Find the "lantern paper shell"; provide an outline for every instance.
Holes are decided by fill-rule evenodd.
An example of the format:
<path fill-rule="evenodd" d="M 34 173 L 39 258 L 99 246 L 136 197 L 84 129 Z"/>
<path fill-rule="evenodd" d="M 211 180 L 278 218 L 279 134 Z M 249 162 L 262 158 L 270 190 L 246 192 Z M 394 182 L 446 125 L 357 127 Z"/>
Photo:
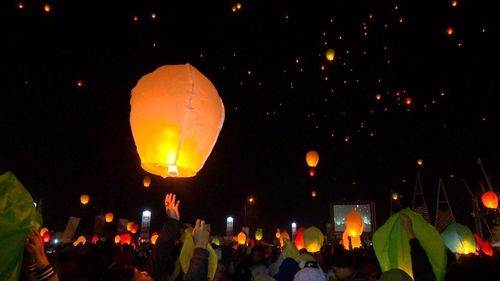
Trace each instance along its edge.
<path fill-rule="evenodd" d="M 263 232 L 262 228 L 257 228 L 256 232 L 255 233 L 255 238 L 258 242 L 259 241 L 261 240 L 263 236 Z"/>
<path fill-rule="evenodd" d="M 80 196 L 80 201 L 82 205 L 86 205 L 89 201 L 89 196 L 85 194 L 84 194 Z"/>
<path fill-rule="evenodd" d="M 301 227 L 297 230 L 294 242 L 295 247 L 299 250 L 305 248 L 304 237 L 304 229 L 305 228 Z"/>
<path fill-rule="evenodd" d="M 142 77 L 132 91 L 131 101 L 130 123 L 137 150 L 141 160 L 141 165 L 144 170 L 163 177 L 192 177 L 202 168 L 210 153 L 216 141 L 223 124 L 225 112 L 223 104 L 213 84 L 193 66 L 187 64 L 183 65 L 168 65 L 160 67 L 153 72 Z"/>
<path fill-rule="evenodd" d="M 155 244 L 157 239 L 158 239 L 159 235 L 158 233 L 154 232 L 151 237 L 151 244 L 155 245 L 153 244 Z"/>
<path fill-rule="evenodd" d="M 456 223 L 450 223 L 446 228 L 441 234 L 444 242 L 447 247 L 451 252 L 459 254 L 467 254 L 476 252 L 476 242 L 474 237 L 471 231 L 467 226 Z"/>
<path fill-rule="evenodd" d="M 105 220 L 107 223 L 111 223 L 112 222 L 114 217 L 113 213 L 109 212 L 105 214 Z"/>
<path fill-rule="evenodd" d="M 282 232 L 279 239 L 280 241 L 280 246 L 283 247 L 284 245 L 284 240 L 290 240 L 290 238 L 289 234 L 285 231 L 283 232 Z"/>
<path fill-rule="evenodd" d="M 351 237 L 357 237 L 361 235 L 363 231 L 364 227 L 364 222 L 362 216 L 356 210 L 352 209 L 347 215 L 345 221 L 345 227 L 346 225 L 345 232 Z"/>
<path fill-rule="evenodd" d="M 237 236 L 236 239 L 238 243 L 238 244 L 243 245 L 247 244 L 246 243 L 246 239 L 247 237 L 245 233 L 244 232 L 240 232 Z"/>
<path fill-rule="evenodd" d="M 310 227 L 306 229 L 305 228 L 303 235 L 305 247 L 308 252 L 313 253 L 320 251 L 321 247 L 323 246 L 324 240 L 324 236 L 320 230 L 318 228 L 314 227 Z"/>
<path fill-rule="evenodd" d="M 492 191 L 488 191 L 483 194 L 481 198 L 484 206 L 487 208 L 494 209 L 498 208 L 498 197 L 496 193 Z"/>
<path fill-rule="evenodd" d="M 335 50 L 333 49 L 328 49 L 326 52 L 326 59 L 329 61 L 333 61 L 335 56 Z"/>
<path fill-rule="evenodd" d="M 411 254 L 409 239 L 407 233 L 403 228 L 400 221 L 400 214 L 404 212 L 411 220 L 415 235 L 428 257 L 437 281 L 443 281 L 447 267 L 447 262 L 446 247 L 438 231 L 420 215 L 413 211 L 407 208 L 393 215 L 374 233 L 372 241 L 376 256 L 381 268 L 382 272 L 397 268 L 405 271 L 408 275 L 413 276 Z"/>
<path fill-rule="evenodd" d="M 306 155 L 306 162 L 309 167 L 314 168 L 316 167 L 319 161 L 319 155 L 317 151 L 308 151 Z"/>

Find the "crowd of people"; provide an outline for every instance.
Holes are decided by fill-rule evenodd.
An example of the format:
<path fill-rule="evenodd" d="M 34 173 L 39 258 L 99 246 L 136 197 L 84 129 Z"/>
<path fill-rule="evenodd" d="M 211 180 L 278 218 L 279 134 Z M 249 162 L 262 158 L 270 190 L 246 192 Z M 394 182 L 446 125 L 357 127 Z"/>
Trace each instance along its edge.
<path fill-rule="evenodd" d="M 377 280 L 386 281 L 400 280 L 431 281 L 438 280 L 425 251 L 414 234 L 412 220 L 404 214 L 400 215 L 400 223 L 407 235 L 411 251 L 412 269 L 412 277 L 402 270 L 395 268 L 382 272 L 373 249 L 369 244 L 360 248 L 347 250 L 338 243 L 326 243 L 318 252 L 308 253 L 306 249 L 300 250 L 300 259 L 287 256 L 280 245 L 258 242 L 251 246 L 238 244 L 230 240 L 218 246 L 211 243 L 210 234 L 203 220 L 198 218 L 189 232 L 189 238 L 185 233 L 186 226 L 180 220 L 179 203 L 174 194 L 168 194 L 165 199 L 166 218 L 155 244 L 144 243 L 134 246 L 127 244 L 119 245 L 110 239 L 93 243 L 82 243 L 76 246 L 70 243 L 58 245 L 52 253 L 47 254 L 44 249 L 44 245 L 38 232 L 34 231 L 26 238 L 24 256 L 20 280 L 83 281 L 92 280 L 141 281 L 187 280 L 238 281 L 371 281 Z M 444 280 L 500 280 L 500 252 L 496 251 L 492 257 L 477 253 L 459 256 L 449 253 L 447 270 Z M 186 268 L 180 265 L 179 257 L 183 249 L 183 239 L 191 239 L 192 236 L 194 247 Z"/>

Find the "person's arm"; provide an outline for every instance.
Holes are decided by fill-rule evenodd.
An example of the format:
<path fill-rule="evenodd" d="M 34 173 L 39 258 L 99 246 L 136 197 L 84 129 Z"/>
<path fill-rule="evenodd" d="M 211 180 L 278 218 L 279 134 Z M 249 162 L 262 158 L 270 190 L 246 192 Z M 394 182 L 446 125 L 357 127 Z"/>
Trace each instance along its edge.
<path fill-rule="evenodd" d="M 436 277 L 430 263 L 427 255 L 425 251 L 422 247 L 415 235 L 413 230 L 413 226 L 410 218 L 404 214 L 400 214 L 400 220 L 403 227 L 408 234 L 411 252 L 412 266 L 414 281 L 436 281 Z"/>
<path fill-rule="evenodd" d="M 28 267 L 30 274 L 34 276 L 37 281 L 59 281 L 58 276 L 46 257 L 42 240 L 40 236 L 36 230 L 30 233 L 25 242 L 25 247 L 30 256 L 32 263 Z"/>
<path fill-rule="evenodd" d="M 170 253 L 174 247 L 175 241 L 180 238 L 181 234 L 180 232 L 182 225 L 180 221 L 179 206 L 180 201 L 176 201 L 176 197 L 175 194 L 167 194 L 164 202 L 167 216 L 167 219 L 163 226 L 146 264 L 146 270 L 153 279 L 154 280 L 161 280 L 161 277 L 164 273 L 170 260 Z"/>
<path fill-rule="evenodd" d="M 185 281 L 206 281 L 208 273 L 208 259 L 209 253 L 207 249 L 206 249 L 208 242 L 210 234 L 206 228 L 204 221 L 198 219 L 193 230 L 193 238 L 195 245 L 193 256 L 190 261 L 190 265 L 188 271 L 185 276 Z"/>

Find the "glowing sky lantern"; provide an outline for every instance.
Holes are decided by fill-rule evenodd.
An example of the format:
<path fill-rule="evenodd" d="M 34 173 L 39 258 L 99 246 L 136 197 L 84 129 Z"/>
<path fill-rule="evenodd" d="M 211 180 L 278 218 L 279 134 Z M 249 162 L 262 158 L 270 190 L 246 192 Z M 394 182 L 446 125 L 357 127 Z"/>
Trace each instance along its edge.
<path fill-rule="evenodd" d="M 257 228 L 256 232 L 255 233 L 255 238 L 258 242 L 259 241 L 261 240 L 263 236 L 263 232 L 262 228 Z"/>
<path fill-rule="evenodd" d="M 127 231 L 129 231 L 130 232 L 132 228 L 133 222 L 128 222 L 126 226 Z"/>
<path fill-rule="evenodd" d="M 304 229 L 303 227 L 299 227 L 297 230 L 297 231 L 294 242 L 295 247 L 299 250 L 305 248 L 304 238 L 303 233 L 304 235 Z"/>
<path fill-rule="evenodd" d="M 84 205 L 88 204 L 89 200 L 89 196 L 86 194 L 84 194 L 80 196 L 80 201 L 82 205 Z"/>
<path fill-rule="evenodd" d="M 47 231 L 48 233 L 48 229 L 45 227 L 43 227 L 39 232 L 41 237 L 43 237 L 43 236 Z"/>
<path fill-rule="evenodd" d="M 395 192 L 393 194 L 392 192 L 391 198 L 396 201 L 397 200 L 399 199 L 399 194 Z"/>
<path fill-rule="evenodd" d="M 451 5 L 452 7 L 456 7 L 458 3 L 458 1 L 457 0 L 453 0 L 452 2 L 451 0 Z"/>
<path fill-rule="evenodd" d="M 80 243 L 84 245 L 85 245 L 86 241 L 86 240 L 85 236 L 79 236 L 74 242 L 73 244 L 75 247 L 79 245 Z"/>
<path fill-rule="evenodd" d="M 447 247 L 451 252 L 459 254 L 467 254 L 476 252 L 476 244 L 475 239 L 471 231 L 467 226 L 456 223 L 450 223 L 446 228 L 441 234 L 444 242 Z"/>
<path fill-rule="evenodd" d="M 283 232 L 282 232 L 279 239 L 280 241 L 280 246 L 282 247 L 284 246 L 284 242 L 285 238 L 287 240 L 291 240 L 289 234 L 285 231 Z"/>
<path fill-rule="evenodd" d="M 239 11 L 242 7 L 242 4 L 241 3 L 237 3 L 236 6 L 236 7 Z"/>
<path fill-rule="evenodd" d="M 333 61 L 335 56 L 335 50 L 333 49 L 328 49 L 325 54 L 326 55 L 326 59 L 329 61 Z"/>
<path fill-rule="evenodd" d="M 317 196 L 317 192 L 314 190 L 312 191 L 311 192 L 311 197 L 315 198 Z"/>
<path fill-rule="evenodd" d="M 307 165 L 311 168 L 315 168 L 317 165 L 319 161 L 319 155 L 317 151 L 311 150 L 312 151 L 308 151 L 306 155 L 306 161 Z"/>
<path fill-rule="evenodd" d="M 120 237 L 120 245 L 127 244 L 129 244 L 130 245 L 132 241 L 131 235 L 129 234 L 122 234 Z M 116 239 L 115 240 L 116 242 Z"/>
<path fill-rule="evenodd" d="M 48 13 L 51 11 L 51 6 L 49 4 L 45 4 L 44 6 L 44 10 L 47 14 Z"/>
<path fill-rule="evenodd" d="M 423 164 L 423 159 L 418 159 L 417 161 L 417 165 L 420 166 L 424 165 Z"/>
<path fill-rule="evenodd" d="M 49 231 L 46 231 L 42 236 L 42 241 L 45 243 L 49 243 L 51 239 L 51 236 Z"/>
<path fill-rule="evenodd" d="M 93 235 L 91 239 L 91 243 L 94 244 L 95 244 L 99 241 L 99 237 L 97 235 Z"/>
<path fill-rule="evenodd" d="M 121 237 L 120 235 L 116 235 L 114 239 L 115 244 L 116 244 L 120 243 Z"/>
<path fill-rule="evenodd" d="M 151 182 L 151 178 L 149 176 L 145 176 L 143 180 L 143 186 L 147 188 L 148 187 L 150 186 Z"/>
<path fill-rule="evenodd" d="M 154 71 L 142 77 L 132 91 L 130 103 L 131 103 L 130 122 L 133 136 L 143 169 L 149 172 L 164 177 L 192 177 L 202 168 L 212 150 L 223 124 L 225 113 L 223 104 L 213 84 L 193 66 L 186 64 L 184 65 L 167 65 L 158 68 Z"/>
<path fill-rule="evenodd" d="M 133 234 L 136 234 L 138 229 L 138 224 L 134 222 L 133 221 L 130 228 L 130 232 Z"/>
<path fill-rule="evenodd" d="M 281 237 L 281 232 L 279 228 L 276 229 L 275 237 L 278 239 Z"/>
<path fill-rule="evenodd" d="M 159 235 L 157 232 L 153 232 L 152 236 L 151 237 L 151 244 L 155 245 L 153 244 L 155 244 L 157 239 L 158 239 Z"/>
<path fill-rule="evenodd" d="M 320 251 L 321 247 L 323 246 L 324 240 L 324 236 L 320 230 L 318 228 L 314 227 L 310 227 L 306 229 L 305 228 L 303 235 L 305 247 L 308 252 L 313 253 Z"/>
<path fill-rule="evenodd" d="M 405 104 L 407 105 L 411 105 L 412 103 L 412 98 L 408 97 L 406 98 L 405 99 Z"/>
<path fill-rule="evenodd" d="M 498 207 L 498 197 L 496 193 L 492 191 L 488 191 L 484 193 L 481 198 L 482 200 L 483 205 L 487 208 L 492 209 L 497 209 Z"/>
<path fill-rule="evenodd" d="M 113 213 L 109 212 L 105 214 L 105 220 L 107 223 L 111 223 L 112 222 L 114 217 Z"/>
<path fill-rule="evenodd" d="M 353 209 L 351 209 L 349 213 L 347 215 L 345 219 L 345 232 L 351 237 L 356 237 L 360 236 L 363 232 L 364 226 L 364 222 L 362 217 L 359 212 Z"/>
<path fill-rule="evenodd" d="M 246 238 L 247 238 L 246 234 L 242 231 L 237 235 L 237 237 L 236 241 L 237 239 L 238 244 L 243 245 L 247 244 L 246 243 Z"/>
<path fill-rule="evenodd" d="M 344 231 L 343 234 L 342 239 L 342 243 L 344 247 L 344 249 L 349 250 L 357 248 L 360 248 L 362 245 L 361 240 L 361 236 L 351 237 L 349 236 L 347 231 Z"/>
<path fill-rule="evenodd" d="M 381 100 L 382 97 L 381 94 L 376 94 L 375 98 L 377 99 L 375 100 Z"/>
<path fill-rule="evenodd" d="M 448 27 L 450 28 L 447 28 L 446 32 L 448 35 L 452 35 L 454 33 L 454 29 L 452 27 Z"/>

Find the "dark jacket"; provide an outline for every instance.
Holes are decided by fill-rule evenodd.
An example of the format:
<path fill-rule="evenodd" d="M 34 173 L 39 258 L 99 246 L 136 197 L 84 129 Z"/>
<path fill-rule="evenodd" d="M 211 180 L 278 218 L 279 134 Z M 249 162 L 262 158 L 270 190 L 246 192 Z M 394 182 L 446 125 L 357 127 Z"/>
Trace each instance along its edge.
<path fill-rule="evenodd" d="M 208 250 L 201 248 L 195 248 L 194 251 L 193 256 L 190 261 L 190 265 L 188 271 L 185 276 L 184 280 L 189 281 L 207 281 L 208 271 L 208 258 L 209 254 Z"/>
<path fill-rule="evenodd" d="M 165 274 L 166 269 L 169 263 L 175 263 L 175 260 L 172 259 L 171 254 L 175 244 L 175 240 L 180 239 L 181 233 L 182 223 L 176 220 L 169 218 L 167 218 L 157 239 L 154 247 L 150 255 L 146 264 L 146 270 L 151 277 L 156 281 L 161 280 L 161 276 Z"/>
<path fill-rule="evenodd" d="M 418 240 L 414 238 L 410 240 L 411 255 L 413 276 L 414 281 L 436 281 L 436 277 L 428 258 L 428 257 L 425 251 L 422 247 Z"/>

